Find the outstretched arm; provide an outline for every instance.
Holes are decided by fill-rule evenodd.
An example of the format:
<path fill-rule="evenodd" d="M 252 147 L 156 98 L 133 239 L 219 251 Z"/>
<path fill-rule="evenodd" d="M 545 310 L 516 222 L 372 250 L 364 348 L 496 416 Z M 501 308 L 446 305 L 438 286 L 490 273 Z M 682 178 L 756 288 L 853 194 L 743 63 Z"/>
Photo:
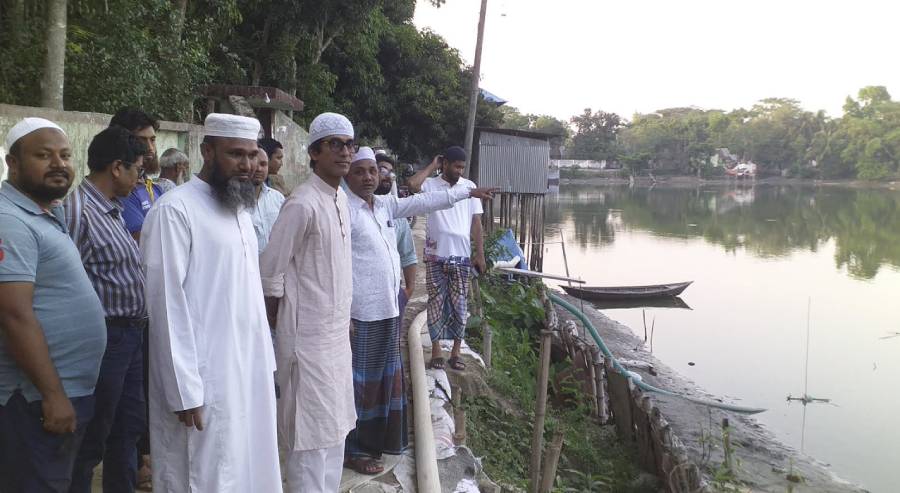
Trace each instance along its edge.
<path fill-rule="evenodd" d="M 421 191 L 421 186 L 427 178 L 433 175 L 436 170 L 440 168 L 441 163 L 443 156 L 439 155 L 434 157 L 431 163 L 423 169 L 407 179 L 407 184 L 408 188 L 411 193 L 417 193 Z"/>

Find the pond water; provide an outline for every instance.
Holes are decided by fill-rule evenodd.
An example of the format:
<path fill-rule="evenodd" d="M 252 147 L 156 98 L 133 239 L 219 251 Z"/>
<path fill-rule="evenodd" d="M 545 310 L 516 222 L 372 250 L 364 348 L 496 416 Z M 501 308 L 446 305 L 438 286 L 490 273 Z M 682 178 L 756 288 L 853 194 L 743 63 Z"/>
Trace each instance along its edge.
<path fill-rule="evenodd" d="M 833 467 L 838 474 L 876 492 L 896 491 L 900 482 L 900 193 L 886 190 L 770 186 L 632 189 L 625 187 L 563 186 L 559 194 L 548 196 L 547 225 L 563 231 L 570 271 L 591 285 L 609 286 L 695 281 L 681 297 L 690 308 L 637 308 L 604 310 L 605 314 L 644 336 L 644 322 L 654 328 L 652 350 L 657 357 L 710 392 L 728 397 L 739 403 L 769 409 L 757 418 L 784 442 Z M 545 253 L 544 272 L 565 273 L 561 245 L 549 244 Z M 789 402 L 786 397 L 805 395 L 831 401 L 826 403 Z M 548 241 L 559 241 L 559 232 L 549 232 Z"/>

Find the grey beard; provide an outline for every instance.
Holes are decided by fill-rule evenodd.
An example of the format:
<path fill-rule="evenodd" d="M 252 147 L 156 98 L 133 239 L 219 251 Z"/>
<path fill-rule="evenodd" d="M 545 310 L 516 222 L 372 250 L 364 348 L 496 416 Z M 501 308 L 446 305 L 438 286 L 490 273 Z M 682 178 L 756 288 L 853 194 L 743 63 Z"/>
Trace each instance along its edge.
<path fill-rule="evenodd" d="M 256 201 L 256 189 L 251 180 L 243 181 L 237 178 L 231 178 L 224 181 L 218 171 L 215 167 L 213 173 L 212 186 L 215 196 L 222 205 L 228 209 L 237 212 L 241 206 L 247 208 L 251 208 L 255 207 Z"/>

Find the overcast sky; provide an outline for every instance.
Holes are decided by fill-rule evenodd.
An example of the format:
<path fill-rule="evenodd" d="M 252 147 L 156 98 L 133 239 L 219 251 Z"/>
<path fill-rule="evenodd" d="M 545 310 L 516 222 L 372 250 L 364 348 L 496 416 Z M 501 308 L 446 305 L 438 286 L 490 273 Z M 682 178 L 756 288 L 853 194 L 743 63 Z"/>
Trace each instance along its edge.
<path fill-rule="evenodd" d="M 819 1 L 795 0 L 489 0 L 480 85 L 525 112 L 549 114 L 565 120 L 587 107 L 615 112 L 628 118 L 635 112 L 647 112 L 670 107 L 693 106 L 728 110 L 751 105 L 764 97 L 787 97 L 799 100 L 809 110 L 825 109 L 831 116 L 840 116 L 844 99 L 866 85 L 886 85 L 895 100 L 900 98 L 900 24 L 900 2 L 889 0 Z M 473 62 L 480 0 L 448 0 L 442 8 L 431 7 L 426 0 L 418 0 L 415 22 L 419 28 L 429 28 L 444 37 L 469 64 Z"/>

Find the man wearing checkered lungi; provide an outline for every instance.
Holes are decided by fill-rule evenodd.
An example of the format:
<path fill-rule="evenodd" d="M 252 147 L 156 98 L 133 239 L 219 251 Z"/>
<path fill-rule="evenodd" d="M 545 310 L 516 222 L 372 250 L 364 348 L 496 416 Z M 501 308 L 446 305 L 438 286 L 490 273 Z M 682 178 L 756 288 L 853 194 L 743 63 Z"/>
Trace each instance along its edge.
<path fill-rule="evenodd" d="M 432 344 L 431 368 L 444 368 L 445 361 L 439 341 L 452 339 L 454 343 L 447 364 L 455 370 L 465 370 L 465 365 L 459 356 L 467 319 L 467 300 L 469 281 L 474 269 L 480 272 L 485 272 L 485 263 L 481 222 L 482 206 L 480 200 L 472 198 L 454 204 L 453 208 L 430 213 L 427 218 L 425 252 L 428 299 L 428 323 Z M 430 165 L 409 179 L 408 184 L 411 190 L 426 192 L 464 188 L 476 188 L 474 183 L 462 177 L 466 161 L 466 154 L 463 149 L 454 146 L 447 149 L 444 154 L 436 157 Z M 440 168 L 440 176 L 426 178 Z"/>

